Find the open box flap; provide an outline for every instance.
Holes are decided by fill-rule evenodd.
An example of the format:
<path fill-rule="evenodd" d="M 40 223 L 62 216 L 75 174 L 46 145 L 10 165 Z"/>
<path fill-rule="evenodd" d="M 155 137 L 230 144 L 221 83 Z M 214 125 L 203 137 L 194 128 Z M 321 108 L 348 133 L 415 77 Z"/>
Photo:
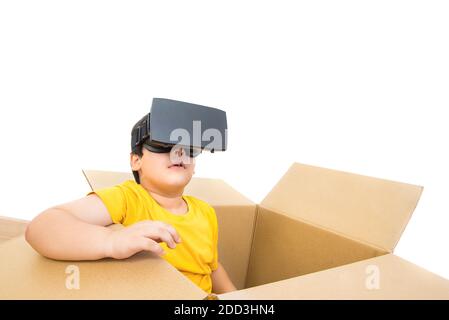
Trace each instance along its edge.
<path fill-rule="evenodd" d="M 230 186 L 222 180 L 218 179 L 202 178 L 198 178 L 194 177 L 185 188 L 185 194 L 194 196 L 208 203 L 213 206 L 240 205 L 247 205 L 254 206 L 255 204 Z M 132 173 L 116 172 L 92 170 L 82 170 L 92 190 L 96 190 L 101 188 L 113 186 L 121 183 L 127 180 L 134 180 Z"/>
<path fill-rule="evenodd" d="M 270 300 L 281 299 L 449 299 L 449 281 L 391 254 L 381 256 L 334 268 L 277 282 L 242 290 L 219 295 L 221 300 L 240 299 Z"/>
<path fill-rule="evenodd" d="M 165 260 L 150 253 L 141 253 L 125 260 L 106 259 L 95 261 L 57 261 L 45 258 L 36 253 L 26 242 L 22 236 L 0 244 L 0 299 L 204 299 L 207 294 L 179 272 Z M 76 277 L 79 276 L 79 289 L 76 289 Z"/>
<path fill-rule="evenodd" d="M 262 202 L 261 206 L 317 225 L 367 243 L 390 252 L 394 249 L 410 217 L 416 206 L 422 192 L 422 187 L 418 186 L 370 177 L 312 166 L 294 163 Z"/>
<path fill-rule="evenodd" d="M 28 221 L 23 220 L 19 219 L 11 218 L 0 216 L 0 243 L 1 243 L 10 239 L 18 236 L 24 233 L 28 223 Z"/>

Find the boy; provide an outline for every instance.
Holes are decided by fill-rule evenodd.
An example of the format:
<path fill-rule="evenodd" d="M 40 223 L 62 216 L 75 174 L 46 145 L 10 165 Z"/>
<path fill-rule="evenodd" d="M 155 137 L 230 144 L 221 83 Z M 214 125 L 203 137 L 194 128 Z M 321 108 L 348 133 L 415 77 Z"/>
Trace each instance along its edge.
<path fill-rule="evenodd" d="M 93 260 L 105 258 L 125 259 L 141 251 L 149 251 L 160 255 L 206 292 L 223 293 L 236 290 L 223 267 L 218 261 L 217 246 L 218 230 L 215 212 L 211 206 L 195 197 L 183 195 L 184 189 L 191 179 L 194 173 L 196 152 L 191 148 L 177 146 L 161 148 L 155 147 L 145 140 L 141 143 L 135 143 L 135 133 L 145 117 L 133 126 L 130 160 L 131 167 L 136 181 L 129 180 L 119 185 L 90 192 L 86 197 L 47 209 L 35 218 L 29 225 L 26 231 L 26 239 L 34 249 L 44 256 L 60 260 Z M 105 227 L 117 222 L 127 227 L 116 231 Z"/>

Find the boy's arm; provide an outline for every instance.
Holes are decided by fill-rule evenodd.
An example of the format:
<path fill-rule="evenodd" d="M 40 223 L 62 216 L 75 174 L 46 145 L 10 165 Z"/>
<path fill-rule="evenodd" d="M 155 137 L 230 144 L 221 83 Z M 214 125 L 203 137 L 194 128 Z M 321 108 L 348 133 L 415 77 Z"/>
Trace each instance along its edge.
<path fill-rule="evenodd" d="M 218 268 L 211 273 L 212 283 L 212 292 L 218 294 L 224 293 L 237 290 L 236 289 L 236 288 L 230 279 L 228 275 L 223 266 L 219 263 L 218 264 Z"/>
<path fill-rule="evenodd" d="M 30 222 L 25 233 L 26 239 L 35 250 L 47 257 L 60 260 L 94 260 L 109 257 L 120 259 L 129 257 L 136 253 L 144 250 L 162 254 L 162 249 L 157 242 L 165 241 L 169 247 L 174 248 L 180 239 L 174 228 L 167 224 L 156 221 L 144 221 L 118 231 L 112 231 L 104 226 L 112 224 L 112 220 L 106 207 L 100 198 L 93 194 L 77 200 L 47 209 Z"/>

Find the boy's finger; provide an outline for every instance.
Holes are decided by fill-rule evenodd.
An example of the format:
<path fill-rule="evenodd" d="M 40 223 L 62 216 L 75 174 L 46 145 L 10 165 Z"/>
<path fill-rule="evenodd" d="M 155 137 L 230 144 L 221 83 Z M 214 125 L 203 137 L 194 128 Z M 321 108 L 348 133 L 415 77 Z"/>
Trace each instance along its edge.
<path fill-rule="evenodd" d="M 166 231 L 168 230 L 162 226 L 161 227 L 155 228 L 148 228 L 143 232 L 143 236 L 144 236 L 151 239 L 155 241 L 162 241 L 166 243 L 170 248 L 174 249 L 176 246 L 175 239 L 174 241 L 173 237 L 170 232 Z"/>
<path fill-rule="evenodd" d="M 165 254 L 165 253 L 161 246 L 155 241 L 151 239 L 147 238 L 143 238 L 142 241 L 142 250 L 153 252 L 159 255 L 161 255 Z"/>
<path fill-rule="evenodd" d="M 174 249 L 176 246 L 176 244 L 172 234 L 165 229 L 160 229 L 159 233 L 161 240 L 165 242 L 171 249 Z"/>
<path fill-rule="evenodd" d="M 144 223 L 139 226 L 139 230 L 140 230 L 147 236 L 150 229 L 158 228 L 162 228 L 168 231 L 172 236 L 175 242 L 179 243 L 182 241 L 181 238 L 175 228 L 171 225 L 167 223 L 160 221 L 146 221 L 146 223 Z"/>
<path fill-rule="evenodd" d="M 169 224 L 164 223 L 167 230 L 172 236 L 174 240 L 178 243 L 182 242 L 181 241 L 181 239 L 178 233 L 174 227 Z"/>

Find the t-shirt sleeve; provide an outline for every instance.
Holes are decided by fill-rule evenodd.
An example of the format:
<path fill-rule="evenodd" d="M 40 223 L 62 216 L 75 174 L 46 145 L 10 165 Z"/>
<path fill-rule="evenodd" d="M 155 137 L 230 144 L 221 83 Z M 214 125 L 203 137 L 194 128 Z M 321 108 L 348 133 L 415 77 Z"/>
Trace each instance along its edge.
<path fill-rule="evenodd" d="M 218 226 L 216 214 L 214 209 L 212 207 L 211 214 L 212 212 L 211 217 L 213 229 L 213 250 L 214 250 L 212 262 L 210 266 L 212 271 L 216 270 L 218 267 Z"/>
<path fill-rule="evenodd" d="M 118 184 L 117 186 L 109 187 L 96 190 L 88 193 L 88 195 L 92 194 L 96 194 L 102 201 L 106 207 L 110 215 L 113 222 L 117 224 L 117 223 L 122 224 L 126 217 L 127 207 L 127 203 L 126 198 L 124 192 Z"/>

